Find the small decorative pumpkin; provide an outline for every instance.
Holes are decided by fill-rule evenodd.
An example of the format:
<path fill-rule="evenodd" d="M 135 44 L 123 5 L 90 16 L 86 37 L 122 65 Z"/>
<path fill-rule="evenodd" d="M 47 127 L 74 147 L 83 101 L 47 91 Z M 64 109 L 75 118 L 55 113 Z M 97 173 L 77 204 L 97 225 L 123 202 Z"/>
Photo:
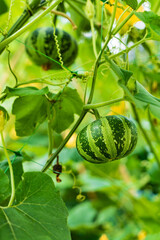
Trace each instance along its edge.
<path fill-rule="evenodd" d="M 59 62 L 59 58 L 57 50 L 57 48 L 54 36 L 54 31 L 53 27 L 40 27 L 42 28 L 37 28 L 37 29 L 30 33 L 25 42 L 26 47 L 26 51 L 30 58 L 35 64 L 43 66 L 44 69 L 59 69 L 61 66 L 52 60 L 53 59 Z M 77 42 L 75 40 L 71 35 L 64 31 L 56 28 L 55 33 L 59 46 L 60 52 L 64 66 L 68 66 L 72 64 L 77 56 L 78 50 Z"/>
<path fill-rule="evenodd" d="M 124 157 L 128 155 L 132 152 L 136 145 L 138 136 L 137 135 L 137 130 L 134 122 L 130 120 L 124 116 L 120 115 L 112 115 L 110 116 L 103 117 L 91 123 L 82 129 L 78 135 L 76 143 L 77 149 L 80 155 L 86 160 L 93 163 L 104 163 L 119 159 Z"/>

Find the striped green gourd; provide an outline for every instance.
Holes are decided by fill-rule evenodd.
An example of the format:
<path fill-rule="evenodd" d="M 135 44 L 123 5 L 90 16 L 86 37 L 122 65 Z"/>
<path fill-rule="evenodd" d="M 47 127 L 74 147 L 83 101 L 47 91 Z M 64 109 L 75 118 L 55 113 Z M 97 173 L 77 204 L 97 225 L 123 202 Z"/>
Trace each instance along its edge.
<path fill-rule="evenodd" d="M 37 28 L 37 29 L 30 33 L 25 42 L 26 50 L 26 51 L 30 58 L 35 64 L 40 65 L 49 69 L 57 69 L 61 67 L 57 63 L 52 60 L 53 59 L 59 62 L 59 59 L 53 31 L 54 31 L 53 27 L 40 27 L 42 28 Z M 75 40 L 71 35 L 64 31 L 60 29 L 56 29 L 55 32 L 58 42 L 62 59 L 64 66 L 68 66 L 72 64 L 77 56 L 78 50 L 77 42 Z"/>
<path fill-rule="evenodd" d="M 125 117 L 121 115 L 112 115 L 103 117 L 91 123 L 82 129 L 78 135 L 76 143 L 77 149 L 80 155 L 85 159 L 90 162 L 95 163 L 104 163 L 125 157 L 132 152 L 136 145 L 137 141 L 137 130 L 134 122 Z"/>

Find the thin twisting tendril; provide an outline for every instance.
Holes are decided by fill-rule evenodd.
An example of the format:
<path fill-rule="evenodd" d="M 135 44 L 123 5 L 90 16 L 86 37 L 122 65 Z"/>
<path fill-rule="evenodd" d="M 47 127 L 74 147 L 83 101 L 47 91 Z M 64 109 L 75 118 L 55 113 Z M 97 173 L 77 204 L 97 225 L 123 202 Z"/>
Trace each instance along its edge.
<path fill-rule="evenodd" d="M 10 63 L 10 53 L 11 53 L 9 49 L 7 47 L 8 55 L 8 66 L 10 71 L 14 77 L 15 79 L 16 85 L 15 83 L 16 87 L 18 83 L 18 79 L 16 75 L 13 71 Z"/>
<path fill-rule="evenodd" d="M 56 46 L 56 48 L 59 60 L 60 63 L 62 68 L 65 68 L 63 66 L 64 64 L 62 59 L 62 55 L 61 54 L 59 45 L 58 38 L 56 34 L 56 28 L 54 24 L 54 21 L 52 21 L 52 12 L 50 12 L 51 21 L 53 25 L 53 34 Z"/>

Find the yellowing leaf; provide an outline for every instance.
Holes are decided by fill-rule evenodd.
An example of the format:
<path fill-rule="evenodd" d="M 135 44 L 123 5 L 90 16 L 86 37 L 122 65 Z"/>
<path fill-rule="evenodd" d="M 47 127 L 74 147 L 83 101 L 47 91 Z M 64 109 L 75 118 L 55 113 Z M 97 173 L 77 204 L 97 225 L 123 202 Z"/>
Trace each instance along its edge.
<path fill-rule="evenodd" d="M 103 234 L 99 239 L 100 240 L 109 240 L 109 238 L 105 235 L 107 234 Z"/>
<path fill-rule="evenodd" d="M 110 115 L 112 115 L 119 114 L 124 115 L 126 111 L 126 104 L 123 100 L 119 105 L 114 105 L 111 107 L 111 111 Z"/>
<path fill-rule="evenodd" d="M 78 134 L 74 133 L 67 143 L 66 146 L 68 148 L 75 148 L 76 146 L 76 141 L 77 135 Z M 66 137 L 68 134 L 70 130 L 67 129 L 64 133 L 64 137 Z"/>
<path fill-rule="evenodd" d="M 138 240 L 144 240 L 145 239 L 147 234 L 146 233 L 144 230 L 141 230 L 138 235 Z"/>
<path fill-rule="evenodd" d="M 129 28 L 130 27 L 132 26 L 139 21 L 139 18 L 137 16 L 133 15 L 123 27 L 121 30 L 121 32 L 122 34 L 126 32 Z M 117 10 L 116 13 L 116 19 L 117 21 L 123 12 L 128 6 L 125 6 L 121 4 L 118 4 Z M 105 7 L 108 12 L 108 14 L 110 14 L 111 15 L 113 11 L 114 5 L 115 0 L 114 2 L 114 0 L 110 0 L 110 2 L 112 6 L 108 5 L 110 4 L 105 4 Z M 128 11 L 126 12 L 125 12 L 123 16 L 121 18 L 120 22 L 121 22 L 131 13 Z M 143 12 L 144 10 L 145 9 L 141 6 L 138 10 L 138 12 Z"/>

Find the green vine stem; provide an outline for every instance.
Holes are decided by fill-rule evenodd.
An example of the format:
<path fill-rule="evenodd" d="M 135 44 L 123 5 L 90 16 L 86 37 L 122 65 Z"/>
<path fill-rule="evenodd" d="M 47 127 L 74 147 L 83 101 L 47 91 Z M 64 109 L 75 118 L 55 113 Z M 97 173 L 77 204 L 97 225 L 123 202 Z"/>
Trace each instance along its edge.
<path fill-rule="evenodd" d="M 13 25 L 8 32 L 4 37 L 1 42 L 3 41 L 14 33 L 20 29 L 31 16 L 39 10 L 38 6 L 40 2 L 40 0 L 36 1 L 38 0 L 33 0 L 24 10 L 20 17 L 18 19 Z M 4 48 L 0 51 L 0 55 L 2 53 L 5 48 Z"/>
<path fill-rule="evenodd" d="M 77 128 L 84 118 L 87 112 L 88 111 L 83 110 L 80 116 L 75 124 L 69 133 L 64 140 L 57 149 L 53 155 L 49 158 L 44 166 L 41 171 L 44 172 L 49 168 L 53 161 L 57 156 L 63 148 L 70 138 Z"/>
<path fill-rule="evenodd" d="M 124 97 L 120 97 L 122 98 L 119 98 L 112 100 L 99 103 L 93 104 L 88 104 L 84 105 L 84 107 L 82 108 L 87 109 L 95 109 L 106 106 L 107 105 L 109 105 L 119 102 L 126 100 Z"/>
<path fill-rule="evenodd" d="M 12 164 L 9 157 L 5 144 L 4 136 L 3 135 L 3 131 L 1 131 L 0 135 L 1 133 L 2 144 L 4 149 L 5 155 L 7 159 L 9 167 L 10 172 L 11 184 L 11 195 L 8 205 L 9 208 L 13 203 L 15 196 L 15 187 L 14 176 Z"/>
<path fill-rule="evenodd" d="M 48 154 L 49 158 L 51 156 L 53 147 L 53 137 L 52 122 L 52 118 L 51 109 L 51 105 L 49 101 L 48 102 L 47 108 L 48 122 L 48 135 L 49 141 Z"/>
<path fill-rule="evenodd" d="M 12 35 L 10 36 L 2 42 L 0 44 L 0 54 L 6 46 L 11 42 L 18 37 L 27 30 L 34 24 L 38 21 L 44 16 L 48 13 L 56 6 L 61 2 L 62 2 L 62 0 L 58 0 L 54 2 L 50 5 L 50 6 L 36 17 L 30 22 L 23 27 L 17 31 Z"/>
<path fill-rule="evenodd" d="M 135 106 L 133 105 L 135 104 L 131 104 L 135 117 L 136 120 L 142 133 L 143 133 L 145 139 L 149 146 L 151 151 L 154 155 L 158 165 L 160 168 L 160 159 L 158 157 L 156 152 L 155 151 L 151 141 L 150 140 L 150 139 L 145 130 L 142 126 L 140 119 Z"/>
<path fill-rule="evenodd" d="M 125 50 L 118 52 L 120 53 L 110 55 L 108 58 L 111 59 L 113 59 L 123 54 L 127 53 L 136 47 L 143 43 L 147 40 L 152 40 L 150 38 L 146 38 L 147 33 L 144 37 L 145 38 L 143 38 L 139 41 L 134 44 L 130 47 L 125 49 Z"/>
<path fill-rule="evenodd" d="M 53 83 L 53 82 L 48 80 L 42 79 L 38 78 L 40 79 L 35 79 L 28 81 L 17 84 L 16 87 L 17 87 L 28 84 L 35 83 L 40 83 L 49 85 L 54 86 L 61 86 L 69 82 L 69 80 L 65 81 L 66 82 L 57 83 Z"/>
<path fill-rule="evenodd" d="M 115 0 L 114 7 L 111 20 L 109 28 L 108 34 L 111 35 L 112 30 L 115 19 L 116 13 L 117 8 L 118 0 Z"/>
<path fill-rule="evenodd" d="M 148 109 L 148 118 L 150 123 L 151 129 L 157 142 L 158 142 L 159 144 L 160 140 L 157 130 L 156 131 L 154 124 L 153 126 L 153 122 L 151 114 L 149 108 Z"/>
<path fill-rule="evenodd" d="M 96 42 L 96 38 L 95 34 L 94 25 L 93 19 L 90 19 L 90 23 L 92 34 L 92 42 L 94 54 L 97 59 L 97 55 Z"/>

